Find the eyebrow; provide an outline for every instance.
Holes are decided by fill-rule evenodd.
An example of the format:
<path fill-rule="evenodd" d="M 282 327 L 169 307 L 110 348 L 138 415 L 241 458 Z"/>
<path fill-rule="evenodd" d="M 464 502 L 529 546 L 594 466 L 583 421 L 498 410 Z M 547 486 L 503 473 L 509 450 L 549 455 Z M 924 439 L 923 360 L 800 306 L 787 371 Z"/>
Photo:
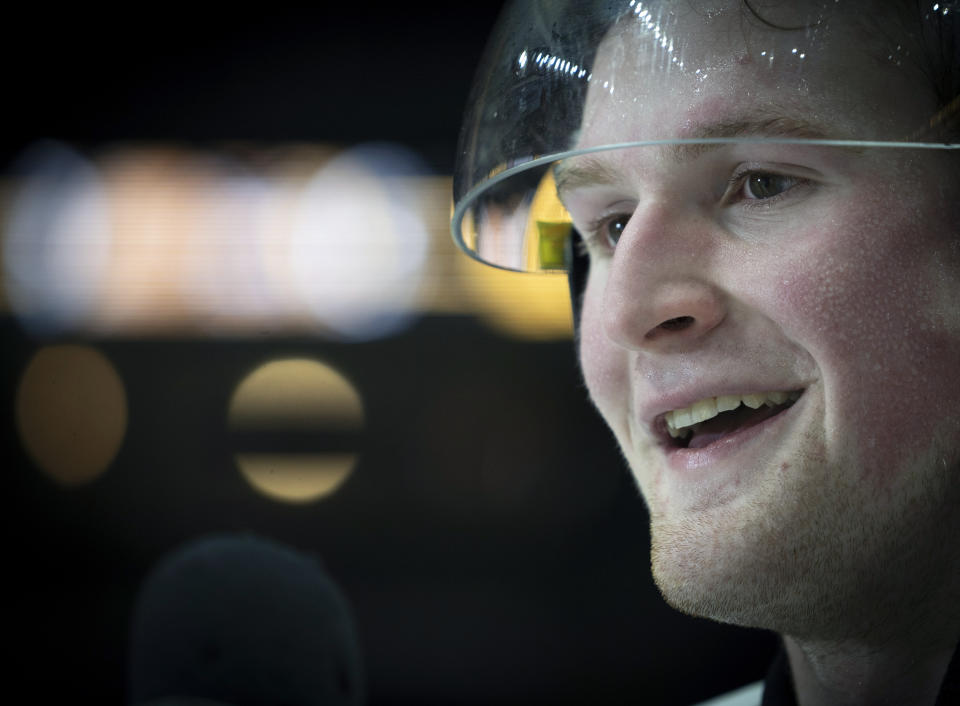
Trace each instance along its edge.
<path fill-rule="evenodd" d="M 801 119 L 779 116 L 767 118 L 729 121 L 713 124 L 694 129 L 685 139 L 725 139 L 751 137 L 773 138 L 820 139 L 826 138 L 826 132 L 812 123 Z M 692 160 L 704 153 L 722 147 L 722 144 L 694 144 L 671 144 L 670 149 L 675 160 L 680 163 Z"/>
<path fill-rule="evenodd" d="M 578 156 L 576 164 L 572 164 L 567 160 L 560 161 L 553 168 L 556 189 L 558 194 L 574 189 L 601 184 L 613 184 L 618 178 L 617 171 L 609 166 L 595 155 Z"/>
<path fill-rule="evenodd" d="M 825 131 L 813 124 L 803 120 L 781 116 L 767 118 L 724 121 L 695 128 L 682 139 L 692 140 L 711 139 L 729 139 L 749 137 L 773 138 L 821 139 L 826 136 Z M 617 170 L 598 155 L 583 155 L 557 163 L 553 168 L 558 194 L 577 188 L 615 183 L 620 176 Z M 680 163 L 692 161 L 705 153 L 721 148 L 725 144 L 692 142 L 664 146 L 674 161 Z"/>

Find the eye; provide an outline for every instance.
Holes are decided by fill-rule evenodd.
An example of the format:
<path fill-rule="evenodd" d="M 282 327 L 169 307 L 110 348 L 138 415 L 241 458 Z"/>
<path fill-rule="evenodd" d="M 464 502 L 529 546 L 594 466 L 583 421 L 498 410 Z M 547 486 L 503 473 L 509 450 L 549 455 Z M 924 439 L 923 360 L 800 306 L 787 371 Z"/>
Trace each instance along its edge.
<path fill-rule="evenodd" d="M 599 229 L 599 235 L 605 236 L 607 243 L 611 246 L 616 246 L 620 238 L 628 223 L 630 216 L 626 214 L 620 214 L 609 218 L 602 223 Z"/>
<path fill-rule="evenodd" d="M 798 184 L 801 180 L 795 177 L 778 174 L 759 172 L 752 172 L 742 176 L 742 197 L 749 200 L 763 200 L 773 198 L 787 191 Z"/>

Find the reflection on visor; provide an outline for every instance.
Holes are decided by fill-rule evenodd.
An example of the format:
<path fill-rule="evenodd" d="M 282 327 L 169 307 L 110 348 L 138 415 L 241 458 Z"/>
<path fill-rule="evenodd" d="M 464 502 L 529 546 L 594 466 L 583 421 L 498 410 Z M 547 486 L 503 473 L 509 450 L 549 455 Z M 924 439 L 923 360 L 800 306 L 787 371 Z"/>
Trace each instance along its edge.
<path fill-rule="evenodd" d="M 492 199 L 484 200 L 477 210 L 477 215 L 466 222 L 464 230 L 470 247 L 483 261 L 495 262 L 508 269 L 536 272 L 565 272 L 567 247 L 572 231 L 572 223 L 570 215 L 559 200 L 552 170 L 544 172 L 531 198 L 515 203 L 498 203 Z"/>
<path fill-rule="evenodd" d="M 452 221 L 453 238 L 464 252 L 482 262 L 499 268 L 521 272 L 565 272 L 569 265 L 569 244 L 573 231 L 572 217 L 558 196 L 554 170 L 560 162 L 591 154 L 641 148 L 660 148 L 684 145 L 703 147 L 718 146 L 799 146 L 813 148 L 843 148 L 859 152 L 870 149 L 916 150 L 920 153 L 934 151 L 960 151 L 960 144 L 913 142 L 779 138 L 712 138 L 659 140 L 629 144 L 605 145 L 588 149 L 572 150 L 556 155 L 534 159 L 510 169 L 500 170 L 489 180 L 478 185 L 455 206 Z"/>
<path fill-rule="evenodd" d="M 552 171 L 559 162 L 592 153 L 606 164 L 632 161 L 608 153 L 641 147 L 664 154 L 700 155 L 714 150 L 676 150 L 676 145 L 730 146 L 729 153 L 754 145 L 913 150 L 919 155 L 958 149 L 960 90 L 953 41 L 957 37 L 955 3 L 921 3 L 906 12 L 920 12 L 918 17 L 901 17 L 893 4 L 848 0 L 841 4 L 804 0 L 759 6 L 739 0 L 588 1 L 575 3 L 526 0 L 510 5 L 497 27 L 479 71 L 462 133 L 454 182 L 453 237 L 472 258 L 504 269 L 531 272 L 564 272 L 573 219 L 558 199 Z M 782 125 L 812 125 L 812 130 L 782 129 Z M 781 129 L 754 129 L 777 124 Z M 728 167 L 712 163 L 717 172 Z"/>
<path fill-rule="evenodd" d="M 556 186 L 552 170 L 548 170 L 538 186 L 531 205 L 526 236 L 528 243 L 527 269 L 537 271 L 566 270 L 565 258 L 567 245 L 572 229 L 571 217 L 558 198 Z"/>

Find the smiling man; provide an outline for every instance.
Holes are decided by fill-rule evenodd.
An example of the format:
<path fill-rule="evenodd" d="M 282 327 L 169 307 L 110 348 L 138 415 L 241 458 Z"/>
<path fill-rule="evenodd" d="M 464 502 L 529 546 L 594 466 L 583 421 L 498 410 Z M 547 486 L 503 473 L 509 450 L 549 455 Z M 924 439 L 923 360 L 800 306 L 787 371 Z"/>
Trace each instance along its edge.
<path fill-rule="evenodd" d="M 650 511 L 653 576 L 668 603 L 685 612 L 739 625 L 771 629 L 783 635 L 784 651 L 767 680 L 763 704 L 942 704 L 960 701 L 960 328 L 960 151 L 956 150 L 960 61 L 956 3 L 846 0 L 631 2 L 521 2 L 506 11 L 492 38 L 466 119 L 455 182 L 454 236 L 467 252 L 496 266 L 533 271 L 569 270 L 581 364 L 591 399 L 613 432 Z M 574 244 L 559 258 L 558 222 L 570 223 Z"/>

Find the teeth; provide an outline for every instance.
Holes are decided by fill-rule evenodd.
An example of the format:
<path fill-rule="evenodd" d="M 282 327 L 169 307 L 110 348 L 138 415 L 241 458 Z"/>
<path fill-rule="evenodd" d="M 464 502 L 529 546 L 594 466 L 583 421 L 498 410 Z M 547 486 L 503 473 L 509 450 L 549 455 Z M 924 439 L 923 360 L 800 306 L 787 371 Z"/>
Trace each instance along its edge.
<path fill-rule="evenodd" d="M 731 411 L 737 408 L 741 402 L 740 396 L 736 395 L 724 395 L 716 398 L 718 413 L 720 412 Z"/>
<path fill-rule="evenodd" d="M 769 406 L 773 406 L 777 405 L 782 404 L 787 401 L 790 393 L 784 392 L 772 392 L 767 395 L 768 398 L 766 402 Z"/>
<path fill-rule="evenodd" d="M 673 421 L 672 423 L 675 428 L 681 428 L 691 426 L 697 422 L 693 421 L 693 407 L 689 407 L 684 409 L 673 411 Z M 668 421 L 668 425 L 670 425 L 670 421 Z"/>
<path fill-rule="evenodd" d="M 718 412 L 718 407 L 716 398 L 709 398 L 696 402 L 691 408 L 691 416 L 693 423 L 698 423 L 717 416 Z"/>
<path fill-rule="evenodd" d="M 724 395 L 701 400 L 686 408 L 670 411 L 665 414 L 667 429 L 672 438 L 685 438 L 691 432 L 689 428 L 698 423 L 714 418 L 720 413 L 734 410 L 743 404 L 752 409 L 757 409 L 764 405 L 774 406 L 798 399 L 801 393 L 797 391 L 791 392 L 776 391 L 772 392 L 739 395 Z"/>
<path fill-rule="evenodd" d="M 669 435 L 673 438 L 685 438 L 690 435 L 691 431 L 689 428 L 680 429 L 676 429 L 668 423 L 667 427 Z"/>

